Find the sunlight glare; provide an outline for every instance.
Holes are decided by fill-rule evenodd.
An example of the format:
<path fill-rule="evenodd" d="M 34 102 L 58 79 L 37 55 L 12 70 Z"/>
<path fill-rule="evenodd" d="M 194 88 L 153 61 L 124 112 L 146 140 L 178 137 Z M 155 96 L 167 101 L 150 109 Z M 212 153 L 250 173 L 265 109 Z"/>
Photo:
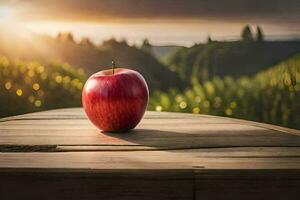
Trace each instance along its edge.
<path fill-rule="evenodd" d="M 0 21 L 8 21 L 12 20 L 13 16 L 13 11 L 11 7 L 5 6 L 0 6 Z"/>

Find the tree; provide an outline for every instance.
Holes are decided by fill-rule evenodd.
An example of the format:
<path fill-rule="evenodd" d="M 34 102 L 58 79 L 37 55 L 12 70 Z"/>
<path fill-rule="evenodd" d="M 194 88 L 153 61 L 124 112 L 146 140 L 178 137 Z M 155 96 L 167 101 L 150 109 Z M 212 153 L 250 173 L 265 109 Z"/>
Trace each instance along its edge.
<path fill-rule="evenodd" d="M 71 34 L 70 32 L 66 34 L 66 41 L 68 41 L 74 43 L 75 43 L 75 42 L 72 32 Z"/>
<path fill-rule="evenodd" d="M 66 41 L 70 42 L 75 43 L 74 37 L 73 37 L 72 33 L 68 32 L 60 33 L 62 32 L 58 33 L 57 38 L 58 40 L 62 41 Z"/>
<path fill-rule="evenodd" d="M 264 41 L 264 35 L 262 29 L 261 30 L 260 26 L 257 26 L 256 40 L 257 42 L 261 42 Z"/>
<path fill-rule="evenodd" d="M 95 47 L 93 46 L 95 46 L 89 38 L 85 37 L 83 38 L 82 39 L 80 43 L 80 45 L 87 46 Z"/>
<path fill-rule="evenodd" d="M 143 43 L 141 47 L 142 50 L 151 54 L 152 54 L 152 46 L 147 38 L 143 40 Z"/>
<path fill-rule="evenodd" d="M 243 41 L 250 42 L 254 40 L 253 37 L 253 35 L 251 29 L 249 25 L 246 25 L 243 29 L 241 35 Z"/>
<path fill-rule="evenodd" d="M 113 48 L 119 46 L 119 42 L 114 38 L 109 38 L 111 39 L 106 40 L 102 43 L 102 47 L 107 48 Z"/>
<path fill-rule="evenodd" d="M 208 36 L 207 40 L 207 44 L 208 43 L 214 42 L 213 41 L 210 36 Z"/>

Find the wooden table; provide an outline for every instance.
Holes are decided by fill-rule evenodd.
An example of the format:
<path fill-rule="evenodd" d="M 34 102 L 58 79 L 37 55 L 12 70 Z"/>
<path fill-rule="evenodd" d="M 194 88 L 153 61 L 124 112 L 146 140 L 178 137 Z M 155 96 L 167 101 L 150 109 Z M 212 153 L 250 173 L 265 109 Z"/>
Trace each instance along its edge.
<path fill-rule="evenodd" d="M 203 115 L 168 113 L 147 112 L 143 120 L 135 130 L 124 134 L 105 134 L 100 132 L 88 121 L 81 108 L 46 111 L 0 119 L 0 199 L 101 199 L 256 199 L 295 199 L 300 197 L 300 131 L 264 124 L 240 120 Z"/>

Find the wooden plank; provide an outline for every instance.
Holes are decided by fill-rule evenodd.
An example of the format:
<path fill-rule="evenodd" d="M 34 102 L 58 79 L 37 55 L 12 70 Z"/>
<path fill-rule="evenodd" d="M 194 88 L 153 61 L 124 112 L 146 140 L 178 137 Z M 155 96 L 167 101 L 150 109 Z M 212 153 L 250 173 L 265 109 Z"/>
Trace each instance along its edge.
<path fill-rule="evenodd" d="M 0 176 L 1 180 L 0 187 L 0 200 L 23 199 L 69 199 L 78 200 L 111 199 L 138 200 L 143 199 L 147 200 L 156 199 L 173 199 L 177 200 L 194 199 L 193 194 L 194 185 L 193 178 L 193 172 L 185 170 L 163 170 L 159 171 L 155 170 L 142 170 L 138 171 L 128 170 L 82 170 L 78 171 L 74 170 L 52 170 L 30 169 L 26 170 L 4 169 L 0 170 Z"/>
<path fill-rule="evenodd" d="M 0 153 L 0 195 L 1 199 L 18 199 L 22 198 L 29 199 L 103 199 L 142 199 L 270 199 L 285 199 L 282 197 L 295 198 L 299 196 L 300 176 L 300 158 L 298 154 L 300 150 L 296 149 L 295 157 L 265 157 L 261 158 L 243 157 L 214 157 L 214 155 L 204 156 L 200 152 L 168 151 L 108 152 L 81 152 L 59 153 Z M 254 150 L 240 150 L 240 152 L 250 152 Z M 272 151 L 278 153 L 283 148 Z M 266 151 L 271 151 L 268 147 Z"/>
<path fill-rule="evenodd" d="M 300 147 L 237 147 L 233 148 L 208 148 L 194 149 L 172 150 L 168 151 L 179 154 L 183 153 L 188 154 L 193 154 L 199 157 L 300 157 Z M 56 146 L 55 149 L 51 149 L 52 152 L 56 151 L 60 152 L 93 151 L 156 151 L 158 150 L 153 148 L 142 146 Z M 8 151 L 6 152 L 17 152 L 15 151 Z M 29 152 L 33 152 L 31 149 Z M 39 151 L 34 152 L 40 152 Z M 20 150 L 23 151 L 25 150 Z"/>
<path fill-rule="evenodd" d="M 38 168 L 49 169 L 53 168 L 78 169 L 134 169 L 138 170 L 147 169 L 154 169 L 158 170 L 167 169 L 191 169 L 195 168 L 214 169 L 300 169 L 300 158 L 298 155 L 294 156 L 231 156 L 221 156 L 216 154 L 215 156 L 201 156 L 201 154 L 187 152 L 159 151 L 100 151 L 98 152 L 72 152 L 50 153 L 0 153 L 0 168 Z"/>
<path fill-rule="evenodd" d="M 292 135 L 278 130 L 251 125 L 235 123 L 232 119 L 188 114 L 170 113 L 165 113 L 159 114 L 152 112 L 147 112 L 145 117 L 136 129 L 126 134 L 105 134 L 96 129 L 84 116 L 81 109 L 67 109 L 50 111 L 25 115 L 18 117 L 3 119 L 0 125 L 0 134 L 1 136 L 0 145 L 49 145 L 64 146 L 68 145 L 87 146 L 104 146 L 134 146 L 133 149 L 171 149 L 207 148 L 236 147 L 284 147 L 288 146 L 295 147 L 300 147 L 300 137 L 296 134 Z M 75 118 L 68 119 L 71 115 Z"/>
<path fill-rule="evenodd" d="M 300 157 L 300 148 L 298 147 L 240 147 L 236 148 L 216 148 L 200 149 L 180 150 L 170 151 L 179 154 L 188 154 L 189 156 L 193 156 L 201 158 L 277 158 L 281 157 L 285 158 L 294 157 Z"/>
<path fill-rule="evenodd" d="M 299 195 L 300 174 L 299 170 L 218 170 L 170 170 L 142 170 L 138 171 L 126 170 L 71 170 L 59 169 L 55 170 L 31 169 L 0 169 L 0 176 L 1 180 L 0 187 L 0 196 L 1 200 L 12 199 L 121 199 L 208 199 L 297 199 Z"/>
<path fill-rule="evenodd" d="M 291 129 L 279 126 L 274 125 L 266 124 L 250 121 L 238 119 L 222 117 L 218 117 L 210 115 L 182 113 L 170 112 L 159 112 L 147 111 L 144 117 L 146 119 L 152 119 L 150 118 L 158 119 L 156 118 L 163 119 L 188 119 L 193 118 L 191 119 L 200 118 L 208 120 L 206 122 L 215 123 L 218 121 L 218 123 L 229 123 L 242 124 L 246 124 L 254 126 L 266 128 L 266 129 L 277 130 L 284 132 L 288 132 L 292 134 L 300 135 L 300 130 Z M 59 109 L 46 111 L 38 112 L 27 114 L 4 118 L 0 119 L 0 121 L 20 120 L 25 119 L 37 119 L 35 120 L 46 119 L 52 120 L 59 119 L 86 119 L 86 116 L 81 108 L 68 108 L 64 109 Z"/>
<path fill-rule="evenodd" d="M 220 169 L 218 170 L 195 170 L 195 199 L 221 200 L 226 199 L 237 200 L 241 199 L 245 200 L 260 199 L 298 199 L 300 194 L 300 170 L 224 170 Z"/>

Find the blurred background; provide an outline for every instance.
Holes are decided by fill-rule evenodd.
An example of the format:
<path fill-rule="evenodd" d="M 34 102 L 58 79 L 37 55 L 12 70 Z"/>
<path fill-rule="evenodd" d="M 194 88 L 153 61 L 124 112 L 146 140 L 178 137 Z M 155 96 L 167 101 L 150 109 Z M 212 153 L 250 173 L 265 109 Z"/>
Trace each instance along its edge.
<path fill-rule="evenodd" d="M 161 1 L 145 0 L 88 0 L 84 1 L 74 0 L 14 0 L 10 1 L 0 0 L 0 117 L 57 108 L 81 106 L 81 92 L 85 82 L 90 75 L 98 71 L 111 68 L 111 59 L 116 60 L 117 66 L 129 68 L 139 71 L 145 78 L 150 88 L 150 99 L 149 110 L 182 112 L 215 115 L 245 119 L 300 129 L 300 2 L 296 0 L 223 0 L 165 0 Z"/>

